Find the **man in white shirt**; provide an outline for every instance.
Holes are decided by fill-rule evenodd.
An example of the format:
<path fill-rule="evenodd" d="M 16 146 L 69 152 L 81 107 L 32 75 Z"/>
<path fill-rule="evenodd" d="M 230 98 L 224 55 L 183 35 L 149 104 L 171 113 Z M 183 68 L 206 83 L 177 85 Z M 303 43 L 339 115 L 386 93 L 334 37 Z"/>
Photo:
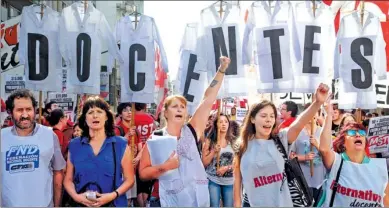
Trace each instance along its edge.
<path fill-rule="evenodd" d="M 6 102 L 6 109 L 14 122 L 14 126 L 2 129 L 1 134 L 2 184 L 2 206 L 7 207 L 25 207 L 29 206 L 38 207 L 45 207 L 60 206 L 62 192 L 63 170 L 66 164 L 62 155 L 58 139 L 54 132 L 47 127 L 35 123 L 35 115 L 37 103 L 32 93 L 28 90 L 22 89 L 13 92 L 8 98 Z"/>

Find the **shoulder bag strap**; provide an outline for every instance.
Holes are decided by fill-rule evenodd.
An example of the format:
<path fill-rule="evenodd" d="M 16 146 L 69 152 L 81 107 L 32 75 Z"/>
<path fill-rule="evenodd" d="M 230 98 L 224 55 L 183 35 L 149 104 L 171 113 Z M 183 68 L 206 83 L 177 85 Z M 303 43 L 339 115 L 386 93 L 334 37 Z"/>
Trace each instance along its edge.
<path fill-rule="evenodd" d="M 197 134 L 195 130 L 191 124 L 189 122 L 187 125 L 189 128 L 191 132 L 196 140 L 196 145 L 197 143 L 197 138 L 198 140 L 197 135 Z"/>
<path fill-rule="evenodd" d="M 201 148 L 199 146 L 199 142 L 200 142 L 198 138 L 197 139 L 197 134 L 195 130 L 191 124 L 189 122 L 187 125 L 193 135 L 193 136 L 195 140 L 196 147 L 199 153 L 199 154 L 201 158 Z"/>
<path fill-rule="evenodd" d="M 279 139 L 280 138 L 277 137 L 273 138 L 273 139 L 277 148 L 282 155 L 282 156 L 286 162 L 288 159 L 288 157 L 285 149 L 282 143 Z"/>
<path fill-rule="evenodd" d="M 116 165 L 117 167 L 116 160 L 116 153 L 115 142 L 112 142 L 113 155 L 114 163 L 114 182 L 113 180 L 114 186 L 113 184 L 114 189 L 113 191 L 117 190 L 116 189 Z"/>
<path fill-rule="evenodd" d="M 161 129 L 159 130 L 155 130 L 153 133 L 153 135 L 159 136 L 163 136 L 163 130 Z"/>
<path fill-rule="evenodd" d="M 339 168 L 337 172 L 336 179 L 334 184 L 334 188 L 333 188 L 330 202 L 329 207 L 332 207 L 334 202 L 335 195 L 337 191 L 338 187 L 338 183 L 341 171 L 343 164 L 343 158 L 341 158 L 341 163 Z"/>

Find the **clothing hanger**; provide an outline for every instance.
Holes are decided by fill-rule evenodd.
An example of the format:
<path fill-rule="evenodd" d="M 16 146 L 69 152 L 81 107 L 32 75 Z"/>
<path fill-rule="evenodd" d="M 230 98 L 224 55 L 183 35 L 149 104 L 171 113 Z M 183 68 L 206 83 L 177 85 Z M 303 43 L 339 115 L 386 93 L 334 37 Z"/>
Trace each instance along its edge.
<path fill-rule="evenodd" d="M 309 1 L 301 1 L 297 3 L 294 5 L 297 7 L 308 7 L 309 3 Z M 322 0 L 311 0 L 312 4 L 316 6 L 315 8 L 317 9 L 323 2 Z M 310 8 L 313 9 L 313 6 Z"/>
<path fill-rule="evenodd" d="M 136 29 L 139 22 L 138 17 L 139 16 L 143 15 L 137 11 L 137 6 L 135 5 L 133 5 L 133 12 L 129 15 L 131 16 L 135 16 L 135 18 L 132 22 L 136 23 L 135 24 L 135 29 Z"/>
<path fill-rule="evenodd" d="M 88 1 L 87 0 L 83 0 L 79 2 L 84 5 L 84 6 L 85 11 L 88 7 Z"/>
<path fill-rule="evenodd" d="M 33 5 L 33 7 L 39 7 L 37 6 L 41 7 L 45 7 L 43 8 L 47 7 L 47 2 L 44 0 L 40 0 L 39 2 Z"/>
<path fill-rule="evenodd" d="M 361 1 L 360 2 L 360 6 L 358 10 L 359 14 L 360 14 L 360 18 L 361 22 L 360 22 L 363 27 L 365 11 L 365 1 L 363 0 Z"/>
<path fill-rule="evenodd" d="M 142 14 L 136 11 L 135 11 L 131 13 L 130 12 L 129 16 L 141 16 Z"/>
<path fill-rule="evenodd" d="M 35 12 L 36 14 L 40 14 L 40 18 L 42 19 L 44 14 L 44 10 L 47 6 L 46 4 L 47 2 L 43 0 L 40 1 L 36 4 L 34 4 L 33 8 L 40 7 L 40 10 Z"/>
<path fill-rule="evenodd" d="M 316 10 L 317 8 L 315 0 L 312 0 L 312 6 L 313 16 L 316 17 Z"/>
<path fill-rule="evenodd" d="M 268 4 L 270 8 L 275 8 L 275 4 L 272 5 L 272 2 L 274 2 L 274 0 L 268 0 Z"/>
<path fill-rule="evenodd" d="M 223 6 L 229 3 L 227 1 L 219 0 L 221 1 L 217 1 L 212 4 L 213 6 L 217 4 L 222 4 Z"/>
<path fill-rule="evenodd" d="M 219 11 L 219 16 L 222 17 L 222 14 L 226 11 L 224 11 L 223 7 L 229 4 L 227 1 L 219 0 L 221 1 L 217 1 L 212 4 L 212 6 L 216 6 L 218 3 L 220 7 L 218 13 Z"/>

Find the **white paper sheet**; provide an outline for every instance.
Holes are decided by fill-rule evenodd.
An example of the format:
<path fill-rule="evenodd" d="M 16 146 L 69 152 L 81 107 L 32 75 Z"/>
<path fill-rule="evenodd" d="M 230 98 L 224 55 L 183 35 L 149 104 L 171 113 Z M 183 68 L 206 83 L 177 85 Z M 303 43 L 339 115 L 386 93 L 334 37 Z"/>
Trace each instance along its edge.
<path fill-rule="evenodd" d="M 150 156 L 150 158 L 152 166 L 160 165 L 164 163 L 170 156 L 173 152 L 173 151 L 177 151 L 177 138 L 172 136 L 157 136 L 153 135 L 151 139 L 147 140 L 147 144 Z M 168 171 L 160 176 L 159 179 L 162 180 L 172 180 L 180 178 L 180 176 L 178 168 L 173 170 Z"/>

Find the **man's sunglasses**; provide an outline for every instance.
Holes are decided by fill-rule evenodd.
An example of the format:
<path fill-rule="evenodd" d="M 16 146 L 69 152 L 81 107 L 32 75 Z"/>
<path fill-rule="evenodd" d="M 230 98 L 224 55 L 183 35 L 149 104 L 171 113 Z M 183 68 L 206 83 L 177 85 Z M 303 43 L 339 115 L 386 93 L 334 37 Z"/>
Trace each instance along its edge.
<path fill-rule="evenodd" d="M 347 132 L 346 132 L 348 136 L 356 136 L 356 132 L 357 133 L 361 136 L 366 136 L 366 131 L 364 130 L 358 129 L 360 130 L 349 129 L 351 130 L 347 130 Z"/>

